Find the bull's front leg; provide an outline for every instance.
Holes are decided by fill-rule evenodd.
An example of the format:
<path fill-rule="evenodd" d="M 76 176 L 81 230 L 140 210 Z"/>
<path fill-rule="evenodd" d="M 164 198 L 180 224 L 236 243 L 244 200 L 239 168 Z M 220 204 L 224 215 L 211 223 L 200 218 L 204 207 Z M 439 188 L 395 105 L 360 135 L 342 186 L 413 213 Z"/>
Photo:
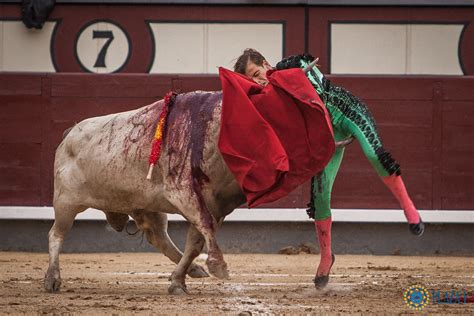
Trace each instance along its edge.
<path fill-rule="evenodd" d="M 182 254 L 170 238 L 167 231 L 168 225 L 168 220 L 166 214 L 159 212 L 152 212 L 140 210 L 133 211 L 132 216 L 140 230 L 144 231 L 148 242 L 154 246 L 172 261 L 177 264 L 179 263 L 182 257 Z M 192 263 L 193 258 L 187 270 L 188 275 L 194 278 L 200 278 L 209 276 L 202 266 Z"/>
<path fill-rule="evenodd" d="M 202 234 L 208 249 L 208 259 L 206 260 L 206 264 L 211 275 L 221 279 L 227 279 L 229 275 L 226 262 L 224 260 L 223 255 L 217 243 L 216 234 L 217 223 L 203 202 L 198 212 L 195 212 L 189 217 L 185 215 L 186 219 L 194 226 L 196 230 Z"/>
<path fill-rule="evenodd" d="M 205 202 L 201 191 L 198 186 L 194 186 L 196 190 L 187 196 L 183 196 L 170 198 L 181 212 L 181 213 L 194 227 L 203 237 L 208 249 L 208 257 L 206 264 L 210 273 L 215 277 L 223 279 L 228 278 L 228 274 L 227 265 L 224 260 L 223 255 L 218 245 L 215 234 L 217 226 L 217 222 L 211 214 Z"/>
<path fill-rule="evenodd" d="M 186 287 L 185 282 L 185 274 L 186 268 L 191 264 L 192 268 L 192 263 L 195 258 L 200 254 L 203 248 L 204 244 L 204 239 L 201 233 L 196 229 L 194 225 L 190 225 L 188 231 L 185 249 L 184 254 L 176 269 L 172 274 L 170 278 L 171 284 L 168 290 L 169 293 L 175 295 L 189 294 Z M 218 223 L 218 227 L 221 226 L 224 219 L 222 216 Z M 189 275 L 190 268 L 187 269 Z"/>
<path fill-rule="evenodd" d="M 188 267 L 191 267 L 193 261 L 200 253 L 204 245 L 204 241 L 203 237 L 200 232 L 196 229 L 194 225 L 190 225 L 188 229 L 187 237 L 186 242 L 184 253 L 176 268 L 172 274 L 170 278 L 171 284 L 168 290 L 169 294 L 176 295 L 189 294 L 186 287 L 185 281 L 186 271 L 190 271 Z"/>

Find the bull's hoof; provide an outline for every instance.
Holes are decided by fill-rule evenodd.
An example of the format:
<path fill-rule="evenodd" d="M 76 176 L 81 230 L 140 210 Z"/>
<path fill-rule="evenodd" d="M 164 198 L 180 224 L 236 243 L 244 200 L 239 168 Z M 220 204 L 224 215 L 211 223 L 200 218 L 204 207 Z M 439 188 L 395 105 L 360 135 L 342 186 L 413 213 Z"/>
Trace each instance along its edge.
<path fill-rule="evenodd" d="M 223 279 L 229 279 L 229 273 L 227 268 L 227 264 L 222 260 L 210 259 L 209 257 L 206 262 L 206 264 L 211 275 L 215 276 L 216 278 Z"/>
<path fill-rule="evenodd" d="M 424 224 L 422 220 L 421 221 L 421 217 L 419 223 L 415 224 L 409 224 L 409 228 L 412 234 L 416 235 L 417 236 L 422 236 L 424 232 Z"/>
<path fill-rule="evenodd" d="M 61 284 L 61 280 L 58 276 L 58 278 L 56 278 L 52 276 L 46 276 L 44 280 L 44 287 L 47 292 L 52 293 L 58 293 L 60 289 Z"/>
<path fill-rule="evenodd" d="M 187 273 L 190 277 L 195 278 L 202 278 L 209 277 L 209 275 L 202 266 L 196 264 L 192 264 L 188 269 Z"/>
<path fill-rule="evenodd" d="M 173 283 L 169 286 L 168 291 L 168 293 L 171 295 L 175 295 L 179 296 L 188 295 L 190 294 L 187 289 L 185 284 L 181 284 Z"/>
<path fill-rule="evenodd" d="M 326 275 L 322 275 L 320 276 L 316 275 L 314 279 L 315 287 L 318 289 L 322 289 L 327 286 L 327 285 L 329 281 L 329 273 Z M 333 253 L 332 255 L 331 254 L 332 258 L 331 266 L 329 270 L 330 271 L 335 261 L 335 257 Z"/>

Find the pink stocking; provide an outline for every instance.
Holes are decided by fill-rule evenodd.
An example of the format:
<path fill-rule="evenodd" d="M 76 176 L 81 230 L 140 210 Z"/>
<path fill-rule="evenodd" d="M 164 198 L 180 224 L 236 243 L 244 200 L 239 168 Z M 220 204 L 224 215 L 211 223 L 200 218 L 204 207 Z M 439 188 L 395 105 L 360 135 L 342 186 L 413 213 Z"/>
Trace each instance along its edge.
<path fill-rule="evenodd" d="M 316 228 L 320 246 L 320 262 L 319 266 L 317 270 L 316 277 L 321 276 L 325 276 L 329 275 L 331 267 L 333 262 L 331 246 L 331 231 L 332 221 L 331 217 L 321 220 L 316 220 L 315 223 Z"/>
<path fill-rule="evenodd" d="M 396 198 L 404 211 L 405 216 L 409 224 L 418 224 L 420 221 L 420 217 L 417 210 L 414 205 L 407 192 L 403 181 L 401 177 L 394 174 L 393 175 L 382 177 L 381 176 L 382 180 Z"/>

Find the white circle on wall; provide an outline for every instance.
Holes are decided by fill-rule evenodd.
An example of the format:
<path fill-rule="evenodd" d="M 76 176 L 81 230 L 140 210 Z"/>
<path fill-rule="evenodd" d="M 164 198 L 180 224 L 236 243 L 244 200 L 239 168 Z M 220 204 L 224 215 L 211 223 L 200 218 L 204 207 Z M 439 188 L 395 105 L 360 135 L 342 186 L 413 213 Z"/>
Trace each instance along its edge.
<path fill-rule="evenodd" d="M 124 29 L 114 22 L 101 20 L 102 21 L 93 21 L 85 25 L 79 32 L 76 41 L 75 48 L 75 52 L 78 62 L 84 71 L 96 73 L 111 73 L 120 71 L 127 63 L 131 52 L 131 44 L 129 38 Z"/>

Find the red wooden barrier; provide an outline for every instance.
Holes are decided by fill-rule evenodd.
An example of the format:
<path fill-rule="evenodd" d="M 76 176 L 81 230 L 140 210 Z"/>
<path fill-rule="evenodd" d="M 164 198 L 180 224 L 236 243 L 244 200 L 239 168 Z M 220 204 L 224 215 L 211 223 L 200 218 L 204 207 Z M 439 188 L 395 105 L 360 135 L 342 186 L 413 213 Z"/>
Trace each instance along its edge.
<path fill-rule="evenodd" d="M 87 74 L 3 74 L 0 79 L 0 205 L 52 205 L 54 152 L 61 139 L 64 130 L 85 118 L 138 108 L 160 98 L 171 89 L 178 89 L 182 92 L 196 90 L 220 90 L 220 85 L 217 76 L 168 76 L 140 74 L 91 75 Z M 400 163 L 408 189 L 416 205 L 421 209 L 474 209 L 474 167 L 472 163 L 474 154 L 474 77 L 381 77 L 369 76 L 365 77 L 331 76 L 334 83 L 343 85 L 365 101 L 375 116 L 384 145 Z M 355 143 L 347 148 L 344 161 L 333 191 L 333 208 L 399 208 Z M 309 197 L 309 185 L 305 184 L 278 202 L 273 203 L 268 207 L 305 207 Z"/>

